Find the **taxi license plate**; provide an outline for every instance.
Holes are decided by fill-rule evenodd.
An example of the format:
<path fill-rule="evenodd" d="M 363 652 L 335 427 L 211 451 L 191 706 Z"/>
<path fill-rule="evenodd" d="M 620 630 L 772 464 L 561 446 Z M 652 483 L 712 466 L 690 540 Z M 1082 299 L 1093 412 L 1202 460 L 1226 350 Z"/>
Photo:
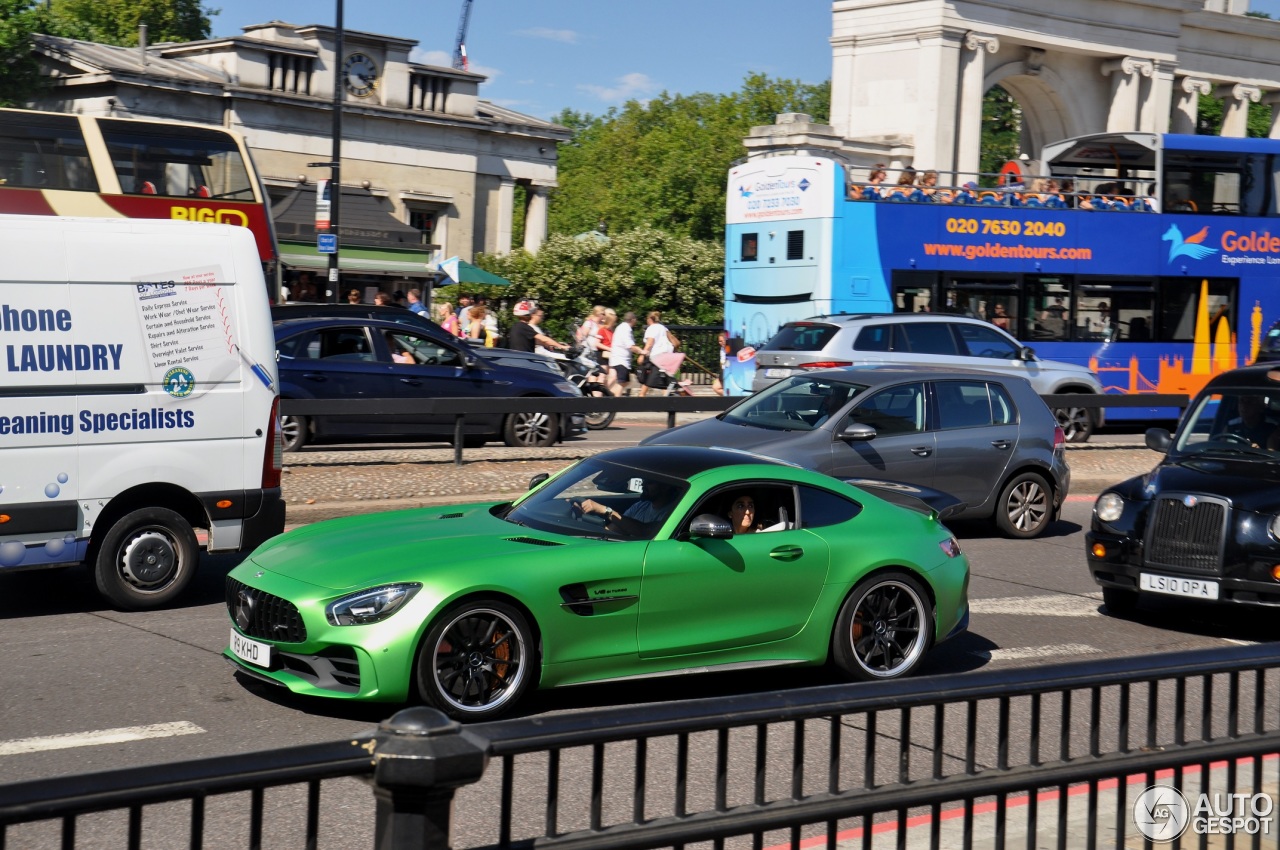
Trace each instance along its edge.
<path fill-rule="evenodd" d="M 245 637 L 233 628 L 230 633 L 230 647 L 233 654 L 246 662 L 266 668 L 270 666 L 272 646 Z"/>
<path fill-rule="evenodd" d="M 768 378 L 783 378 L 788 377 L 792 374 L 792 370 L 788 368 L 769 368 L 765 370 L 765 376 Z"/>
<path fill-rule="evenodd" d="M 1213 581 L 1189 579 L 1142 573 L 1140 577 L 1140 589 L 1170 595 L 1215 600 L 1219 599 L 1219 586 L 1217 582 Z"/>

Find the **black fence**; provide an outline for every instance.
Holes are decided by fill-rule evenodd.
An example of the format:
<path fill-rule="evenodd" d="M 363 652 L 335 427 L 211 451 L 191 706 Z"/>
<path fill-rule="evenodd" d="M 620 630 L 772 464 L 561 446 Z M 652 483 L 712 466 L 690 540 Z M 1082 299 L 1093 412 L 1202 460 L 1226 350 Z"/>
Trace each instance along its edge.
<path fill-rule="evenodd" d="M 1203 792 L 1244 812 L 1235 828 L 1239 846 L 1274 846 L 1278 812 L 1248 802 L 1280 793 L 1280 650 L 1266 645 L 804 689 L 526 718 L 461 727 L 428 708 L 407 709 L 354 741 L 0 787 L 0 846 L 75 848 L 82 836 L 120 836 L 120 847 L 326 847 L 623 850 L 664 847 L 885 846 L 1095 847 L 1144 845 L 1149 786 L 1162 785 L 1182 793 L 1191 813 Z M 1185 847 L 1209 840 L 1190 813 Z M 296 785 L 266 806 L 265 790 Z M 1250 817 L 1270 833 L 1248 835 Z M 342 777 L 371 779 L 373 791 Z M 278 821 L 296 824 L 290 835 Z"/>
<path fill-rule="evenodd" d="M 720 376 L 720 349 L 718 337 L 723 330 L 720 326 L 673 325 L 668 328 L 682 341 L 680 351 L 686 355 L 680 378 L 691 381 L 694 385 L 709 385 Z"/>

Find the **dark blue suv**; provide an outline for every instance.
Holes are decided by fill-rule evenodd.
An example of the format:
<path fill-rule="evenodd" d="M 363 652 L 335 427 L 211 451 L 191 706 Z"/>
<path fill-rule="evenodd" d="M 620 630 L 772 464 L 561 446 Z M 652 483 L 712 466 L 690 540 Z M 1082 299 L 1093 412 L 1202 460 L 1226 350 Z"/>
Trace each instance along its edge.
<path fill-rule="evenodd" d="M 402 323 L 353 316 L 292 319 L 274 322 L 282 399 L 362 399 L 489 397 L 579 397 L 580 390 L 557 373 L 508 366 L 480 357 L 460 340 L 455 342 Z M 405 439 L 413 440 L 454 439 L 453 416 L 381 413 L 371 408 L 367 415 L 282 416 L 285 450 L 297 450 L 310 441 Z M 464 445 L 471 448 L 499 438 L 512 447 L 544 447 L 584 428 L 583 414 L 518 413 L 468 415 L 464 427 Z"/>

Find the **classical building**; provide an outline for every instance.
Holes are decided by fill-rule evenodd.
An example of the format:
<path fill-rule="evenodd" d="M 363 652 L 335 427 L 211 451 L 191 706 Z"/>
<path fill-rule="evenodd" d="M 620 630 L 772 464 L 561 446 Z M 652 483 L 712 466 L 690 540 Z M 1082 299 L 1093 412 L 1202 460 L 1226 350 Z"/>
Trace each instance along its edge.
<path fill-rule="evenodd" d="M 840 152 L 857 164 L 885 163 L 968 175 L 978 170 L 983 95 L 997 84 L 1015 98 L 1022 112 L 1023 148 L 1035 157 L 1046 143 L 1072 136 L 1112 131 L 1194 132 L 1199 94 L 1210 95 L 1224 102 L 1223 136 L 1244 136 L 1249 102 L 1280 102 L 1280 22 L 1246 16 L 1247 0 L 839 0 L 833 0 L 831 125 L 812 125 L 793 115 L 773 127 L 756 128 L 746 145 L 755 151 L 798 145 Z M 1271 137 L 1280 137 L 1280 114 L 1273 110 Z"/>
<path fill-rule="evenodd" d="M 277 210 L 282 261 L 288 268 L 323 267 L 309 219 L 314 210 L 316 179 L 329 178 L 329 170 L 308 165 L 331 160 L 335 77 L 344 88 L 339 236 L 342 244 L 343 286 L 369 284 L 359 277 L 405 277 L 407 284 L 431 281 L 424 260 L 456 255 L 469 260 L 477 252 L 503 253 L 513 248 L 518 197 L 523 200 L 523 247 L 535 252 L 546 238 L 547 191 L 556 185 L 557 144 L 571 135 L 566 128 L 478 99 L 482 75 L 409 61 L 415 40 L 345 30 L 341 57 L 335 54 L 336 32 L 332 27 L 274 22 L 247 27 L 241 36 L 178 44 L 165 43 L 126 48 L 45 36 L 38 37 L 37 46 L 45 72 L 56 84 L 30 106 L 42 110 L 192 122 L 232 129 L 245 136 Z"/>

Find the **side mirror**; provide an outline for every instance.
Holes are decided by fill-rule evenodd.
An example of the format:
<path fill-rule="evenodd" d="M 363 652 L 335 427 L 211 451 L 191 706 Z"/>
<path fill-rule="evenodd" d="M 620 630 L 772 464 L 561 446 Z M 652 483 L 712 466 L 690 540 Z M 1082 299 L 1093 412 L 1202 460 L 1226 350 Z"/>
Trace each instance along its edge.
<path fill-rule="evenodd" d="M 1164 453 L 1168 450 L 1172 443 L 1172 438 L 1168 430 L 1161 428 L 1150 428 L 1145 433 L 1145 444 L 1148 448 L 1158 452 Z"/>
<path fill-rule="evenodd" d="M 550 474 L 546 472 L 542 472 L 531 477 L 529 482 L 528 489 L 532 490 L 533 489 L 545 481 L 550 477 Z"/>
<path fill-rule="evenodd" d="M 479 356 L 465 349 L 460 352 L 464 369 L 471 369 L 482 368 L 482 362 Z"/>
<path fill-rule="evenodd" d="M 876 429 L 872 426 L 865 423 L 858 422 L 854 422 L 847 425 L 836 434 L 838 438 L 843 440 L 862 441 L 868 441 L 874 439 L 877 435 Z"/>
<path fill-rule="evenodd" d="M 1028 362 L 1037 360 L 1035 350 L 1029 347 L 1022 347 L 1019 353 L 1020 359 Z"/>
<path fill-rule="evenodd" d="M 689 531 L 691 537 L 696 538 L 729 539 L 734 537 L 732 527 L 728 520 L 713 514 L 702 514 L 695 517 L 690 524 Z"/>

